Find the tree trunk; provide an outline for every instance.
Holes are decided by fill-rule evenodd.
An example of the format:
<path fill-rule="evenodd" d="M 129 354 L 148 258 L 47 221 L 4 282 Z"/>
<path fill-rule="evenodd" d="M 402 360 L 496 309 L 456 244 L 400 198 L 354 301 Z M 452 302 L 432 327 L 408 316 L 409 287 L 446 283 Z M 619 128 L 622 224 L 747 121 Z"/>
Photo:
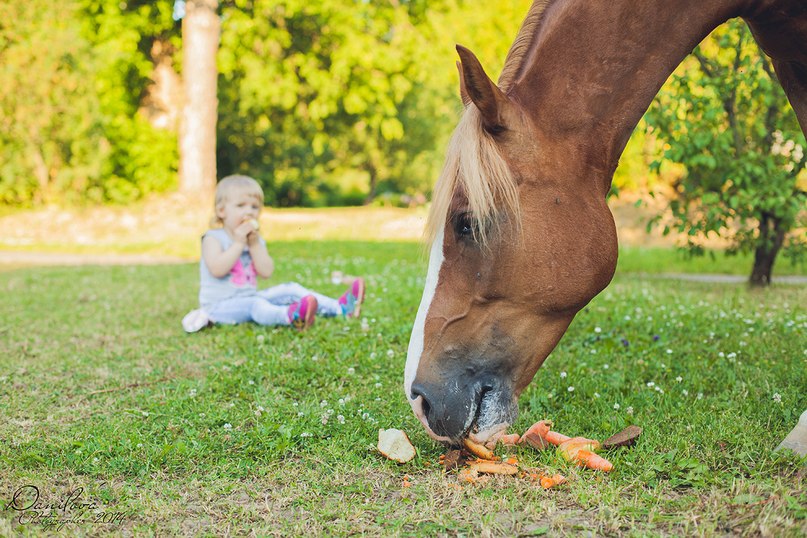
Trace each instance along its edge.
<path fill-rule="evenodd" d="M 154 40 L 150 52 L 151 59 L 154 65 L 151 77 L 153 82 L 147 86 L 145 95 L 138 111 L 144 115 L 154 128 L 178 132 L 183 111 L 184 101 L 184 94 L 183 81 L 173 66 L 174 49 L 169 40 L 159 38 Z"/>
<path fill-rule="evenodd" d="M 376 195 L 376 189 L 378 180 L 376 167 L 371 164 L 365 167 L 369 174 L 369 191 L 364 201 L 364 205 L 368 205 L 372 203 L 375 199 Z"/>
<path fill-rule="evenodd" d="M 770 215 L 764 214 L 760 220 L 759 229 L 759 242 L 755 251 L 754 262 L 749 284 L 754 287 L 764 287 L 769 285 L 771 281 L 772 270 L 776 257 L 784 242 L 786 231 L 781 225 L 780 220 Z"/>
<path fill-rule="evenodd" d="M 216 183 L 217 76 L 216 57 L 219 44 L 220 24 L 217 12 L 218 0 L 187 0 L 185 16 L 182 23 L 183 63 L 183 78 L 185 97 L 180 135 L 180 191 L 185 194 L 205 197 L 212 196 Z"/>

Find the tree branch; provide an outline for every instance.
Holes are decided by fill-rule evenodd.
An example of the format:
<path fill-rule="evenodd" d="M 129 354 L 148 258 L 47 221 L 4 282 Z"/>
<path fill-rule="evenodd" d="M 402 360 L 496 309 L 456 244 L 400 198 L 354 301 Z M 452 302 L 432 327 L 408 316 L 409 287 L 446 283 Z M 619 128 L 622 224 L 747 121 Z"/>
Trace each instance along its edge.
<path fill-rule="evenodd" d="M 706 76 L 710 78 L 716 78 L 715 72 L 718 68 L 716 65 L 712 64 L 710 60 L 703 55 L 698 49 L 694 49 L 692 53 L 699 63 L 701 69 Z"/>

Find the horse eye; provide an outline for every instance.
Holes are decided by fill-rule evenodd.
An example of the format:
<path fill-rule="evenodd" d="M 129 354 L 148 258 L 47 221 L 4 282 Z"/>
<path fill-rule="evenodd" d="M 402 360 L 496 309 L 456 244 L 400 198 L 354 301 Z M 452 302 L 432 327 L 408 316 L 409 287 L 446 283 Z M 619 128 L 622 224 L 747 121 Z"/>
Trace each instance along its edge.
<path fill-rule="evenodd" d="M 456 235 L 461 238 L 473 238 L 474 234 L 474 225 L 470 216 L 466 213 L 454 217 L 455 219 L 454 226 Z"/>
<path fill-rule="evenodd" d="M 507 130 L 507 128 L 501 125 L 492 125 L 494 126 L 489 126 L 485 127 L 485 131 L 495 137 L 501 134 L 505 131 Z"/>

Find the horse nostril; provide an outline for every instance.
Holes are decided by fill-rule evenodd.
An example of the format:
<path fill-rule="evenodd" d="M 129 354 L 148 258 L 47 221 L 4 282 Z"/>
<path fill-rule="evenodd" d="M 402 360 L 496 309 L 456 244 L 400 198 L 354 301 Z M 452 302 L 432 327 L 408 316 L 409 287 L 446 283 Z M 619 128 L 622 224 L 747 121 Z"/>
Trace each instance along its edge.
<path fill-rule="evenodd" d="M 411 391 L 411 397 L 413 400 L 419 397 L 421 398 L 421 408 L 424 415 L 428 417 L 431 407 L 429 399 L 426 395 L 423 387 L 419 385 L 413 385 Z"/>
<path fill-rule="evenodd" d="M 428 402 L 428 400 L 424 399 L 422 401 L 422 409 L 425 416 L 428 417 L 430 412 L 431 408 Z"/>

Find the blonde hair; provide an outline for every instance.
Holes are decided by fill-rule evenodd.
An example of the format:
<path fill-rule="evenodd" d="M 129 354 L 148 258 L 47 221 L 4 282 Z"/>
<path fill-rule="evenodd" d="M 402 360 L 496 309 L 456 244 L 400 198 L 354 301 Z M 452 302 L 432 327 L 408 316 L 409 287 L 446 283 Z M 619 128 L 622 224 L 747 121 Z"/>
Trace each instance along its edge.
<path fill-rule="evenodd" d="M 448 212 L 452 197 L 457 189 L 461 189 L 467 197 L 472 220 L 475 224 L 475 237 L 483 246 L 487 244 L 490 232 L 497 232 L 504 216 L 509 216 L 521 232 L 521 211 L 518 194 L 518 186 L 493 137 L 483 129 L 479 110 L 472 103 L 466 107 L 450 141 L 443 170 L 433 191 L 431 208 L 425 230 L 426 243 L 430 245 L 450 216 Z M 499 88 L 506 94 L 510 91 L 521 74 L 524 62 L 549 0 L 534 0 L 507 55 L 498 83 Z"/>
<path fill-rule="evenodd" d="M 465 110 L 451 138 L 443 169 L 433 191 L 432 202 L 425 230 L 426 243 L 430 245 L 449 217 L 449 207 L 455 191 L 460 188 L 467 198 L 472 220 L 475 224 L 475 239 L 483 246 L 487 246 L 489 234 L 498 232 L 505 215 L 518 225 L 521 217 L 517 183 L 491 135 L 482 128 L 481 114 L 475 105 L 469 105 Z"/>
<path fill-rule="evenodd" d="M 219 181 L 216 188 L 213 211 L 213 215 L 210 222 L 210 227 L 219 227 L 223 225 L 223 221 L 218 215 L 218 211 L 227 201 L 229 196 L 234 192 L 242 192 L 257 199 L 262 207 L 264 203 L 264 195 L 261 187 L 257 181 L 251 177 L 244 175 L 231 175 L 223 178 Z"/>

